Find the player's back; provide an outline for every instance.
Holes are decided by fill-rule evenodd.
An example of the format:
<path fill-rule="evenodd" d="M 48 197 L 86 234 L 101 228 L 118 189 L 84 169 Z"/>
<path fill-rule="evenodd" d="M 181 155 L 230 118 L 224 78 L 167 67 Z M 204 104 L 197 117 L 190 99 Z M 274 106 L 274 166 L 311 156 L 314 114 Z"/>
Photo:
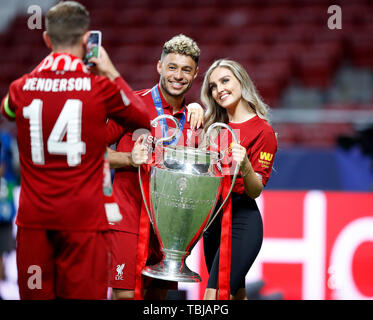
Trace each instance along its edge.
<path fill-rule="evenodd" d="M 102 190 L 103 176 L 103 157 L 105 150 L 105 126 L 107 115 L 107 104 L 121 104 L 115 101 L 120 95 L 116 86 L 107 79 L 93 75 L 86 70 L 80 59 L 74 59 L 69 55 L 49 55 L 35 70 L 12 83 L 8 94 L 18 104 L 15 112 L 18 132 L 18 141 L 22 175 L 20 202 L 17 224 L 28 227 L 40 227 L 52 229 L 79 230 L 107 229 Z M 63 63 L 56 62 L 59 58 Z M 53 57 L 47 62 L 48 57 Z"/>

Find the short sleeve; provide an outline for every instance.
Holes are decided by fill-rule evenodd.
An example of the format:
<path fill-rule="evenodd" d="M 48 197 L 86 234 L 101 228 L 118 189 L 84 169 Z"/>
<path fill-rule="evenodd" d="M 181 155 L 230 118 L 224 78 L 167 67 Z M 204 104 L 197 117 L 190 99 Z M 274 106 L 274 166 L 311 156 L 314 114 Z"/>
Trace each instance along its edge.
<path fill-rule="evenodd" d="M 275 134 L 272 129 L 267 129 L 262 131 L 255 143 L 252 147 L 249 155 L 249 159 L 254 171 L 262 176 L 263 185 L 267 185 L 266 184 L 270 176 L 276 152 L 277 152 L 277 140 Z"/>

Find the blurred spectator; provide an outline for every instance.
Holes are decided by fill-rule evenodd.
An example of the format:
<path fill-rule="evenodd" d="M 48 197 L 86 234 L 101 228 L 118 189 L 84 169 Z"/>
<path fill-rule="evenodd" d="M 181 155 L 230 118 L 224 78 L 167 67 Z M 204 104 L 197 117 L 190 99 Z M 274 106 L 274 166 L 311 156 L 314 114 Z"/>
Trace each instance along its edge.
<path fill-rule="evenodd" d="M 0 135 L 1 150 L 0 155 L 0 235 L 0 281 L 5 279 L 5 269 L 3 259 L 3 254 L 11 251 L 15 249 L 15 240 L 12 233 L 13 221 L 16 213 L 13 196 L 13 188 L 19 184 L 19 164 L 18 151 L 15 139 L 8 132 L 1 130 Z"/>

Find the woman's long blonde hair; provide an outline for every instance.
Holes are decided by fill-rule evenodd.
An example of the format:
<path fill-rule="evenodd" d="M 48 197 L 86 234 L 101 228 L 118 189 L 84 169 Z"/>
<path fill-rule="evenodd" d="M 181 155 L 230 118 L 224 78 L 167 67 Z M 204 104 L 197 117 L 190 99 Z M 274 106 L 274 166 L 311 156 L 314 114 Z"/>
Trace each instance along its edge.
<path fill-rule="evenodd" d="M 201 90 L 201 101 L 206 108 L 204 130 L 206 132 L 209 126 L 216 122 L 221 122 L 228 123 L 228 118 L 227 111 L 216 103 L 216 102 L 212 96 L 211 90 L 209 86 L 209 81 L 211 74 L 216 68 L 221 67 L 229 69 L 240 82 L 242 90 L 242 97 L 254 111 L 258 116 L 268 121 L 268 114 L 269 108 L 263 101 L 256 89 L 251 79 L 246 71 L 241 64 L 235 61 L 227 59 L 218 59 L 209 68 L 205 74 Z"/>

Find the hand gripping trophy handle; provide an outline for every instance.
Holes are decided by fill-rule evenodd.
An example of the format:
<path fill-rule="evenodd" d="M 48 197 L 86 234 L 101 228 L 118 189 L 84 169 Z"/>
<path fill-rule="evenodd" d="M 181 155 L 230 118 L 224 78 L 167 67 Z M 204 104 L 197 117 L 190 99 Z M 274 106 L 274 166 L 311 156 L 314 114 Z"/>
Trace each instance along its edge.
<path fill-rule="evenodd" d="M 173 121 L 176 127 L 171 136 L 162 137 L 162 138 L 156 140 L 155 145 L 155 149 L 156 151 L 158 145 L 162 145 L 164 141 L 165 142 L 171 141 L 179 134 L 180 128 L 179 124 L 176 118 L 172 116 L 168 115 L 160 115 L 152 120 L 151 122 L 151 126 L 155 128 L 156 127 L 157 127 L 161 120 L 165 119 L 169 119 Z M 142 182 L 141 175 L 141 166 L 139 166 L 138 169 L 140 188 L 143 199 L 145 199 Z M 153 221 L 151 213 L 147 205 L 146 201 L 144 201 L 144 204 L 150 220 L 153 226 Z M 141 144 L 145 144 L 147 139 L 148 133 L 143 140 Z"/>
<path fill-rule="evenodd" d="M 232 134 L 234 142 L 238 144 L 239 142 L 237 137 L 233 129 L 226 124 L 220 122 L 216 122 L 209 127 L 206 133 L 206 137 L 207 141 L 213 148 L 218 149 L 218 147 L 215 143 L 215 142 L 211 140 L 211 131 L 217 127 L 222 127 L 226 129 Z M 219 208 L 206 225 L 204 229 L 205 232 L 211 224 L 218 215 L 222 209 L 224 205 L 228 199 L 233 189 L 239 170 L 239 165 L 237 162 L 235 169 L 233 177 L 231 182 L 231 186 L 228 194 L 224 200 Z M 224 153 L 222 150 L 220 159 L 224 158 Z"/>

